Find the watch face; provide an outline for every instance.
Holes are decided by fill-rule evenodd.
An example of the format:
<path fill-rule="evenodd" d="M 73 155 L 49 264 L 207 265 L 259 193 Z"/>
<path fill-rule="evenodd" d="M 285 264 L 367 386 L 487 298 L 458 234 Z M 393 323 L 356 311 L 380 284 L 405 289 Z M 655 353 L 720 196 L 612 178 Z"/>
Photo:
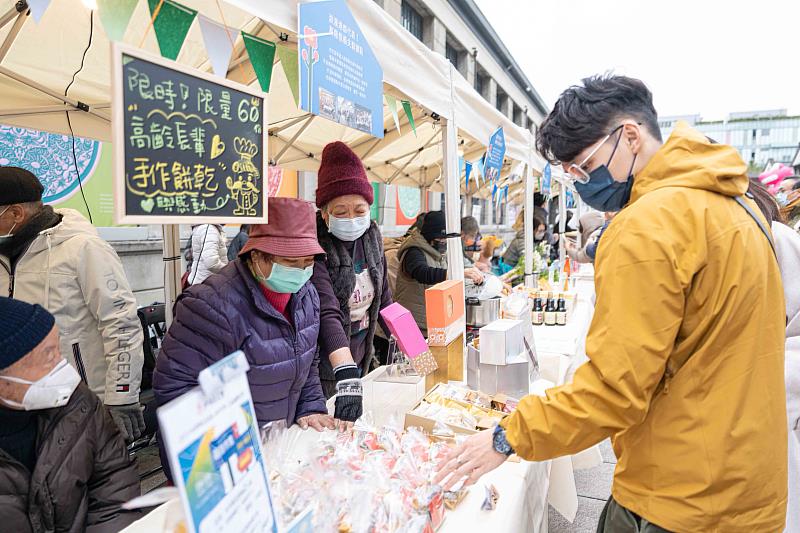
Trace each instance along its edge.
<path fill-rule="evenodd" d="M 495 431 L 493 438 L 493 446 L 496 451 L 503 454 L 508 455 L 512 454 L 512 449 L 510 445 L 507 441 L 505 437 L 505 432 L 501 429 Z"/>

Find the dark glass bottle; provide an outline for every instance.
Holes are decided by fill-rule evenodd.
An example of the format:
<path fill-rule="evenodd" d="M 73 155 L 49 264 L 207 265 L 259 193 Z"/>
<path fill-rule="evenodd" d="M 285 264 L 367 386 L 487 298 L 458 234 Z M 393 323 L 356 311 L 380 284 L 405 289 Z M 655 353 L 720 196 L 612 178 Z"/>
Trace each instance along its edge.
<path fill-rule="evenodd" d="M 551 326 L 556 324 L 556 307 L 554 298 L 552 293 L 548 293 L 548 296 L 546 304 L 544 313 L 544 317 L 545 325 Z"/>

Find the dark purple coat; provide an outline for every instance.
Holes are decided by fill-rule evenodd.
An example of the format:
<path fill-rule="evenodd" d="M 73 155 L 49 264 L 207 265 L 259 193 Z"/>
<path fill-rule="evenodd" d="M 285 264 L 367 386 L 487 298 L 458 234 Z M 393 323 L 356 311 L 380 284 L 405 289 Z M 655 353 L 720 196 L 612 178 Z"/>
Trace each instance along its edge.
<path fill-rule="evenodd" d="M 317 347 L 320 305 L 316 289 L 309 281 L 290 300 L 288 310 L 296 328 L 268 303 L 258 284 L 242 261 L 236 260 L 201 284 L 193 286 L 179 296 L 175 308 L 175 318 L 164 340 L 153 377 L 153 387 L 158 404 L 162 405 L 198 385 L 197 378 L 200 371 L 236 350 L 243 350 L 250 367 L 248 377 L 258 424 L 285 419 L 291 426 L 298 418 L 314 413 L 328 413 L 319 378 Z"/>

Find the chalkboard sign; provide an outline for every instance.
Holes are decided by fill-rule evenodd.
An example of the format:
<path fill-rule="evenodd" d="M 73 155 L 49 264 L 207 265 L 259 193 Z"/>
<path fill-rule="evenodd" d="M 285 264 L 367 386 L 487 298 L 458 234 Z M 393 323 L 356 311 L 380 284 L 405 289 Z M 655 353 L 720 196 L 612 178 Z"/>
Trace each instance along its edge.
<path fill-rule="evenodd" d="M 267 223 L 267 174 L 266 95 L 244 86 L 114 43 L 112 51 L 114 80 L 112 126 L 114 134 L 115 172 L 115 221 L 123 224 Z"/>

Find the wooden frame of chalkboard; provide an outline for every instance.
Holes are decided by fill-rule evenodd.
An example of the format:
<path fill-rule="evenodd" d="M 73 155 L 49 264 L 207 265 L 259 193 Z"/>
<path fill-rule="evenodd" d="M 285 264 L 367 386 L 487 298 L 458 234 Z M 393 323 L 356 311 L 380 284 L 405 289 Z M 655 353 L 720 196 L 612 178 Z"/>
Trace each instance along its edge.
<path fill-rule="evenodd" d="M 267 93 L 164 59 L 120 43 L 112 43 L 112 128 L 114 148 L 114 195 L 116 224 L 267 224 L 268 123 L 267 118 Z"/>

